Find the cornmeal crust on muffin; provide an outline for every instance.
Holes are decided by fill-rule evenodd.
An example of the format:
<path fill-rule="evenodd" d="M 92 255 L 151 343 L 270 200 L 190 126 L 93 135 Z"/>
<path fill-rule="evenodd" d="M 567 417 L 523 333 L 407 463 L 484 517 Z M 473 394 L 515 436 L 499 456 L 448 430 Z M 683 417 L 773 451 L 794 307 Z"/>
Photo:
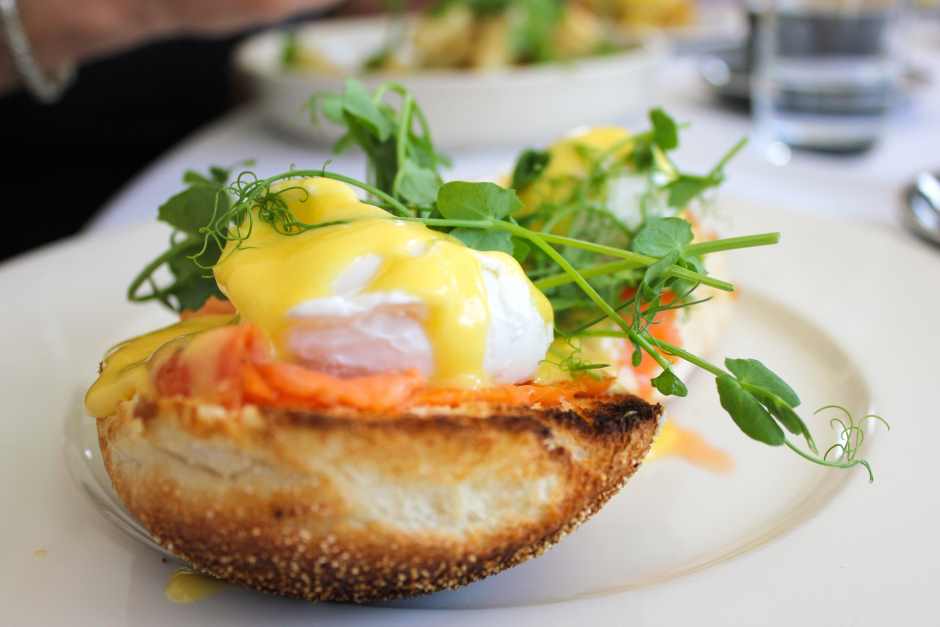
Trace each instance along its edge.
<path fill-rule="evenodd" d="M 662 408 L 630 395 L 606 395 L 567 402 L 555 408 L 469 404 L 455 408 L 419 407 L 400 415 L 370 415 L 349 410 L 299 411 L 251 406 L 231 410 L 183 398 L 123 401 L 115 415 L 97 419 L 100 442 L 107 470 L 122 501 L 159 543 L 200 571 L 266 592 L 308 599 L 362 602 L 397 598 L 465 585 L 540 554 L 599 509 L 637 469 L 650 446 Z"/>

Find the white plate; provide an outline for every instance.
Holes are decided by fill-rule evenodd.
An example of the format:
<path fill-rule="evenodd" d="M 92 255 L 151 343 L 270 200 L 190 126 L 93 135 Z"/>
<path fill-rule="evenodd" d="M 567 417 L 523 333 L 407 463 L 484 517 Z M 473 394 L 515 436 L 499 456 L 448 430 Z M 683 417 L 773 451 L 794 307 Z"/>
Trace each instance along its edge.
<path fill-rule="evenodd" d="M 434 131 L 435 144 L 444 149 L 501 145 L 519 145 L 554 137 L 577 126 L 609 123 L 629 114 L 643 115 L 655 99 L 656 76 L 665 57 L 665 43 L 654 37 L 646 37 L 639 48 L 622 53 L 570 62 L 488 72 L 454 71 L 423 71 L 410 74 L 364 77 L 362 81 L 371 88 L 386 80 L 395 80 L 410 90 L 425 112 Z M 284 72 L 280 64 L 283 31 L 271 30 L 247 39 L 235 53 L 235 66 L 248 80 L 264 114 L 275 125 L 295 137 L 331 144 L 342 133 L 328 122 L 313 126 L 305 105 L 313 93 L 342 91 L 345 79 L 314 72 Z M 363 59 L 383 45 L 387 24 L 385 17 L 315 21 L 297 31 L 301 43 L 315 48 L 353 75 Z"/>
<path fill-rule="evenodd" d="M 122 303 L 124 287 L 138 267 L 164 243 L 166 233 L 153 226 L 130 231 L 123 237 L 83 238 L 31 255 L 0 268 L 4 336 L 0 388 L 5 410 L 0 421 L 0 485 L 7 504 L 0 527 L 4 548 L 0 577 L 3 623 L 13 625 L 352 625 L 465 625 L 676 624 L 684 621 L 711 624 L 884 624 L 903 621 L 930 622 L 939 542 L 935 533 L 940 493 L 934 488 L 932 454 L 939 429 L 933 396 L 940 339 L 930 323 L 940 309 L 940 260 L 908 240 L 858 227 L 738 205 L 731 210 L 735 231 L 781 229 L 785 242 L 774 250 L 738 252 L 732 272 L 743 287 L 737 317 L 720 352 L 760 357 L 794 383 L 808 408 L 835 401 L 862 415 L 873 405 L 891 420 L 894 431 L 870 434 L 866 452 L 875 466 L 878 481 L 870 486 L 861 471 L 849 474 L 826 471 L 744 439 L 717 406 L 713 385 L 705 376 L 693 379 L 691 397 L 669 408 L 669 413 L 733 455 L 737 467 L 731 475 L 713 475 L 670 459 L 651 463 L 597 516 L 544 556 L 467 588 L 383 607 L 316 605 L 268 597 L 232 587 L 203 602 L 182 607 L 165 601 L 163 588 L 176 566 L 99 514 L 100 510 L 117 511 L 105 479 L 94 477 L 95 440 L 79 410 L 80 391 L 94 376 L 94 363 L 112 341 L 154 325 L 162 313 Z M 99 495 L 93 502 L 70 476 L 69 467 Z M 831 437 L 823 419 L 815 419 L 817 433 Z"/>

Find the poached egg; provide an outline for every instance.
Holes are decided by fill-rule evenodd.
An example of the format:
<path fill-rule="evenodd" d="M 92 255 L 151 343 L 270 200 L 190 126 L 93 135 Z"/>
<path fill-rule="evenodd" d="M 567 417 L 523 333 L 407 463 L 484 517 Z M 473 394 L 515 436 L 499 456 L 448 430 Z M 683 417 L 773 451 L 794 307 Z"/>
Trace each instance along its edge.
<path fill-rule="evenodd" d="M 493 384 L 516 383 L 532 378 L 553 339 L 553 311 L 546 297 L 533 286 L 516 260 L 506 253 L 474 251 L 444 233 L 434 231 L 417 222 L 398 220 L 380 208 L 361 202 L 349 185 L 329 179 L 314 177 L 287 181 L 271 187 L 298 220 L 308 224 L 341 222 L 288 236 L 278 233 L 270 224 L 255 219 L 246 240 L 229 242 L 214 270 L 218 285 L 245 320 L 258 326 L 272 340 L 277 357 L 340 376 L 417 369 L 434 385 L 475 388 Z"/>

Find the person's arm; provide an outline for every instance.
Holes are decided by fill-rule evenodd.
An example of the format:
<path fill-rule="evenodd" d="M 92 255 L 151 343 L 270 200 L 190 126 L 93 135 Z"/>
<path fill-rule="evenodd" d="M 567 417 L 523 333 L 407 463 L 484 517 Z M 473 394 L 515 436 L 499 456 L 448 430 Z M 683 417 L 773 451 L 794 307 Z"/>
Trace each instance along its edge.
<path fill-rule="evenodd" d="M 260 23 L 277 21 L 301 10 L 330 6 L 338 0 L 231 0 L 224 2 L 213 0 L 100 0 L 78 3 L 73 0 L 18 0 L 18 11 L 35 57 L 41 67 L 51 70 L 105 56 L 157 38 L 179 34 L 220 34 Z M 16 84 L 16 74 L 7 46 L 0 44 L 0 93 Z"/>

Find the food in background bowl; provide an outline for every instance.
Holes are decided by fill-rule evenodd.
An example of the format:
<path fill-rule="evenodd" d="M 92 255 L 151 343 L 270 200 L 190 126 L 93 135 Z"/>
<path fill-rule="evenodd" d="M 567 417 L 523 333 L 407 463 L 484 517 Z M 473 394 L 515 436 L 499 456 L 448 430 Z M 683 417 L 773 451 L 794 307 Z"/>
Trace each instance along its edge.
<path fill-rule="evenodd" d="M 555 62 L 565 63 L 578 59 L 622 53 L 638 47 L 637 28 L 684 24 L 691 15 L 686 0 L 645 3 L 611 3 L 597 2 L 585 4 L 555 0 L 530 0 L 474 1 L 444 0 L 419 13 L 392 19 L 382 44 L 365 57 L 357 70 L 359 74 L 382 73 L 399 74 L 437 69 L 450 69 L 484 71 Z M 287 31 L 284 36 L 281 58 L 286 71 L 343 75 L 343 69 L 314 40 L 299 38 L 295 32 Z"/>
<path fill-rule="evenodd" d="M 394 73 L 417 72 L 432 69 L 488 70 L 553 62 L 569 62 L 575 59 L 626 51 L 637 46 L 639 42 L 614 29 L 614 24 L 579 5 L 548 0 L 516 0 L 499 3 L 481 2 L 442 2 L 422 13 L 394 19 L 390 24 L 386 40 L 366 57 L 358 69 L 360 73 Z M 284 37 L 282 58 L 287 71 L 337 72 L 341 69 L 331 62 L 327 53 L 317 47 L 316 42 L 300 40 L 295 33 L 287 32 Z"/>
<path fill-rule="evenodd" d="M 584 0 L 584 5 L 598 15 L 611 19 L 622 28 L 631 29 L 647 27 L 660 28 L 673 28 L 687 26 L 692 23 L 696 16 L 696 5 L 694 0 Z"/>
<path fill-rule="evenodd" d="M 642 116 L 655 100 L 658 70 L 666 57 L 666 43 L 652 33 L 634 37 L 625 48 L 606 54 L 575 58 L 564 62 L 512 65 L 480 71 L 465 68 L 437 67 L 395 73 L 394 80 L 408 89 L 421 104 L 434 133 L 435 143 L 443 148 L 494 147 L 546 141 L 578 125 L 608 124 L 628 115 Z M 284 68 L 284 32 L 277 30 L 260 33 L 244 41 L 236 51 L 235 64 L 256 98 L 263 116 L 284 132 L 320 143 L 333 143 L 341 133 L 330 125 L 311 125 L 306 105 L 311 94 L 341 91 L 348 77 L 358 77 L 370 88 L 378 88 L 388 75 L 378 72 L 363 74 L 362 67 L 377 60 L 373 52 L 384 49 L 390 22 L 385 16 L 311 22 L 295 29 L 297 54 L 306 58 L 304 72 Z"/>

